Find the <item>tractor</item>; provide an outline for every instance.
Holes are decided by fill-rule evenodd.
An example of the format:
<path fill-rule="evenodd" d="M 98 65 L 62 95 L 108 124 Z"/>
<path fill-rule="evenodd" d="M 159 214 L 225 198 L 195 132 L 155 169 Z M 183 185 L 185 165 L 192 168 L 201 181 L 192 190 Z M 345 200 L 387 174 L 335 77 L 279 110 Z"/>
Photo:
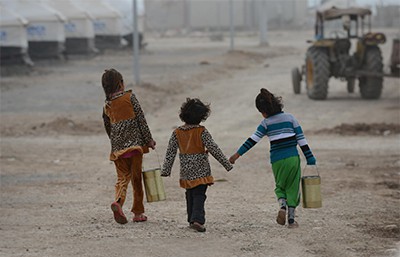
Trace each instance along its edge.
<path fill-rule="evenodd" d="M 342 9 L 334 7 L 323 11 L 317 11 L 316 15 L 315 32 L 315 39 L 307 42 L 312 44 L 306 52 L 305 63 L 300 69 L 296 67 L 292 69 L 292 79 L 294 94 L 301 94 L 301 82 L 304 76 L 308 98 L 316 100 L 323 100 L 327 98 L 328 92 L 328 83 L 331 76 L 347 82 L 347 91 L 353 94 L 355 87 L 355 83 L 357 79 L 360 91 L 361 97 L 365 99 L 378 99 L 381 94 L 383 86 L 383 60 L 381 51 L 378 45 L 386 42 L 386 36 L 382 33 L 371 33 L 371 10 L 364 8 L 352 8 Z M 352 41 L 356 43 L 355 52 L 350 54 Z"/>

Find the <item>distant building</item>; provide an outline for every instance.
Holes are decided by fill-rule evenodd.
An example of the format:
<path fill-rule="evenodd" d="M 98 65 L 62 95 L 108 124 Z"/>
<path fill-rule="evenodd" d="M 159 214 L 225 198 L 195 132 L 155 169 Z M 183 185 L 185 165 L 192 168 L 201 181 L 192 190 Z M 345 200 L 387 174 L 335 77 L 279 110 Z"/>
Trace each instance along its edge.
<path fill-rule="evenodd" d="M 183 33 L 191 31 L 225 31 L 229 29 L 229 1 L 225 0 L 202 1 L 194 0 L 148 0 L 144 1 L 146 13 L 145 20 L 145 31 L 164 33 L 167 31 L 174 31 L 178 33 Z M 268 22 L 268 28 L 297 28 L 304 27 L 307 22 L 307 0 L 282 0 L 278 1 L 266 1 Z M 249 30 L 258 31 L 258 26 L 259 18 L 260 0 L 234 0 L 234 25 L 237 30 Z"/>
<path fill-rule="evenodd" d="M 395 27 L 399 28 L 400 26 L 400 5 L 389 5 L 385 6 L 381 5 L 377 5 L 376 8 L 376 13 L 375 26 L 386 27 Z"/>
<path fill-rule="evenodd" d="M 338 8 L 347 8 L 351 7 L 358 6 L 357 1 L 355 0 L 322 0 L 320 5 L 320 9 L 328 9 L 334 6 Z"/>

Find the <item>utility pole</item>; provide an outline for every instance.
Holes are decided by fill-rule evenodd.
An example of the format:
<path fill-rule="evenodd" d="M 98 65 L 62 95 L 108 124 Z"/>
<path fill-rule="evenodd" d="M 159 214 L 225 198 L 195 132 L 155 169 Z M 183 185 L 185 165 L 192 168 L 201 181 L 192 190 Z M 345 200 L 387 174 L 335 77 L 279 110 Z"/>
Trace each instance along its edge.
<path fill-rule="evenodd" d="M 268 24 L 267 26 L 268 20 L 267 13 L 266 2 L 265 0 L 261 0 L 259 8 L 259 26 L 260 42 L 260 46 L 269 46 L 267 33 L 268 29 Z"/>
<path fill-rule="evenodd" d="M 140 77 L 139 56 L 139 42 L 138 21 L 137 0 L 132 0 L 133 2 L 133 36 L 133 71 L 135 83 L 135 85 L 139 85 L 140 83 Z"/>
<path fill-rule="evenodd" d="M 234 49 L 234 33 L 235 35 L 234 28 L 234 15 L 233 0 L 231 0 L 229 1 L 230 19 L 230 51 L 233 51 Z"/>
<path fill-rule="evenodd" d="M 183 28 L 185 29 L 185 33 L 188 34 L 190 33 L 191 27 L 190 21 L 191 19 L 191 15 L 190 8 L 191 10 L 190 1 L 188 0 L 184 0 L 183 3 Z"/>

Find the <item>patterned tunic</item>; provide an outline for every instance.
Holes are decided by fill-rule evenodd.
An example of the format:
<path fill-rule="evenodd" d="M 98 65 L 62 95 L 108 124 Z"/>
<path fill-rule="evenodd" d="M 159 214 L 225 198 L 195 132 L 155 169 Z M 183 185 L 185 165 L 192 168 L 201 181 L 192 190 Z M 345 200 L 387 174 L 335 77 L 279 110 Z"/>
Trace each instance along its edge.
<path fill-rule="evenodd" d="M 258 127 L 256 131 L 238 150 L 239 155 L 243 155 L 265 136 L 268 136 L 271 145 L 270 152 L 270 159 L 271 163 L 293 156 L 298 156 L 297 145 L 299 145 L 307 160 L 314 158 L 310 148 L 309 147 L 300 125 L 293 115 L 281 112 L 264 119 Z"/>
<path fill-rule="evenodd" d="M 142 153 L 147 153 L 148 149 L 147 144 L 153 139 L 140 105 L 135 95 L 129 90 L 115 96 L 109 101 L 107 101 L 103 109 L 103 118 L 105 129 L 110 139 L 111 147 L 110 160 L 114 161 L 120 156 L 128 152 L 136 150 L 140 151 Z"/>
<path fill-rule="evenodd" d="M 210 134 L 205 127 L 198 125 L 186 125 L 179 127 L 172 133 L 167 150 L 162 170 L 162 176 L 170 176 L 172 167 L 177 153 L 178 147 L 180 152 L 179 156 L 180 162 L 180 187 L 188 189 L 193 188 L 199 185 L 206 184 L 213 184 L 214 180 L 211 174 L 210 164 L 208 158 L 208 152 L 228 171 L 232 169 L 233 167 L 212 138 Z"/>

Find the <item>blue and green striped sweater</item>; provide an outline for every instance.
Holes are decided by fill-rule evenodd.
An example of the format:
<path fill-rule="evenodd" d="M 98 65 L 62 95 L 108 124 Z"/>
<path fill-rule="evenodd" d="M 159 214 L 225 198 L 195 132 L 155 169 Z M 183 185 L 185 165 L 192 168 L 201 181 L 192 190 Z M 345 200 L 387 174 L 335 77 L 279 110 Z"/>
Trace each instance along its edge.
<path fill-rule="evenodd" d="M 256 132 L 250 137 L 246 141 L 237 151 L 239 155 L 243 155 L 249 150 L 265 136 L 268 136 L 270 143 L 270 159 L 271 163 L 293 156 L 298 156 L 297 145 L 298 144 L 306 158 L 308 164 L 315 164 L 315 159 L 308 145 L 300 125 L 293 115 L 281 112 L 264 119 L 257 128 Z"/>

